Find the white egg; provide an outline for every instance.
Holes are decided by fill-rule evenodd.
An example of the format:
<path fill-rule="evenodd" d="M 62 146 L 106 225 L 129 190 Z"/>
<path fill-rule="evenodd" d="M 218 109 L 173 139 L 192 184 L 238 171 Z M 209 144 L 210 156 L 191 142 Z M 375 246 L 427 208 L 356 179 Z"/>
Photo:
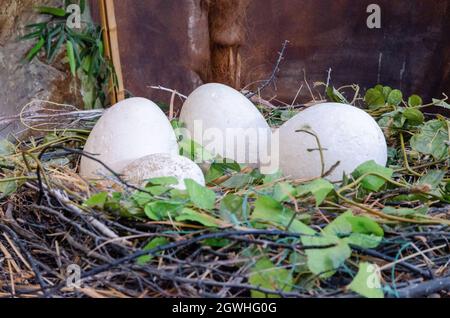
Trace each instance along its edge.
<path fill-rule="evenodd" d="M 173 186 L 173 188 L 184 190 L 185 188 L 184 180 L 191 179 L 204 186 L 205 184 L 205 178 L 199 166 L 186 157 L 176 155 L 164 154 L 154 154 L 139 159 L 126 166 L 121 173 L 124 179 L 125 180 L 136 186 L 143 186 L 149 179 L 165 177 L 174 177 L 178 180 L 178 184 Z"/>
<path fill-rule="evenodd" d="M 239 92 L 225 85 L 212 83 L 201 86 L 192 93 L 185 102 L 181 112 L 180 120 L 185 126 L 190 138 L 200 144 L 209 152 L 220 157 L 233 160 L 239 163 L 259 166 L 267 160 L 271 134 L 271 130 L 265 119 L 252 102 Z"/>
<path fill-rule="evenodd" d="M 86 143 L 84 150 L 86 153 L 93 154 L 95 158 L 99 160 L 116 172 L 120 172 L 125 166 L 137 159 L 151 154 L 160 153 L 167 153 L 177 155 L 179 150 L 175 133 L 169 121 L 165 115 L 157 105 L 149 100 L 142 98 L 130 98 L 118 103 L 114 106 L 107 110 L 94 127 Z M 85 177 L 91 179 L 97 179 L 110 173 L 100 164 L 84 156 L 81 161 L 80 174 Z"/>
<path fill-rule="evenodd" d="M 309 108 L 292 118 L 279 129 L 279 143 L 280 151 L 279 155 L 280 167 L 284 174 L 293 178 L 309 178 L 320 177 L 323 171 L 327 172 L 339 162 L 339 164 L 327 178 L 333 181 L 338 181 L 342 179 L 343 173 L 350 174 L 361 164 L 367 161 L 372 160 L 385 167 L 387 161 L 387 147 L 385 138 L 382 131 L 374 119 L 364 111 L 353 106 L 335 103 L 324 103 Z M 316 137 L 318 138 L 322 148 L 323 160 L 321 160 L 320 149 Z M 306 132 L 295 132 L 299 130 L 305 130 L 315 135 L 311 135 Z"/>

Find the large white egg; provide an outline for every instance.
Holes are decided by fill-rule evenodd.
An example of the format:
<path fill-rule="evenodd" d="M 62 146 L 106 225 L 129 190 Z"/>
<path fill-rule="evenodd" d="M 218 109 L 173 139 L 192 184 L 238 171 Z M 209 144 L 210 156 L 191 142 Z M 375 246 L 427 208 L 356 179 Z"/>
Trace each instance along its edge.
<path fill-rule="evenodd" d="M 201 86 L 190 95 L 184 104 L 180 116 L 180 120 L 185 126 L 190 138 L 201 145 L 209 152 L 220 157 L 233 160 L 239 163 L 257 166 L 267 161 L 271 135 L 271 130 L 265 119 L 252 102 L 239 92 L 230 87 L 220 84 L 212 83 Z"/>
<path fill-rule="evenodd" d="M 364 111 L 353 106 L 336 103 L 326 103 L 313 106 L 303 111 L 284 124 L 279 130 L 279 143 L 280 151 L 279 155 L 280 167 L 284 174 L 293 178 L 313 178 L 322 176 L 322 162 L 318 143 L 315 137 L 319 138 L 325 163 L 324 172 L 328 171 L 339 162 L 337 167 L 327 178 L 333 181 L 338 181 L 342 179 L 343 173 L 350 174 L 361 164 L 367 161 L 372 160 L 385 167 L 387 161 L 387 144 L 382 131 L 374 119 Z M 316 136 L 303 132 L 295 132 L 299 130 L 307 130 Z"/>
<path fill-rule="evenodd" d="M 137 186 L 143 186 L 147 180 L 156 178 L 167 177 L 174 177 L 178 180 L 178 184 L 173 186 L 173 188 L 184 190 L 185 188 L 184 180 L 191 179 L 204 186 L 205 184 L 205 178 L 199 166 L 189 159 L 183 156 L 166 154 L 154 154 L 139 159 L 126 166 L 121 173 L 125 181 Z"/>
<path fill-rule="evenodd" d="M 120 172 L 125 166 L 137 159 L 151 154 L 160 153 L 167 153 L 177 155 L 179 150 L 175 133 L 168 119 L 159 107 L 154 103 L 149 100 L 142 98 L 131 98 L 120 102 L 106 111 L 94 127 L 86 143 L 84 151 L 90 154 L 94 154 L 94 157 L 102 162 L 116 172 Z M 84 156 L 81 161 L 80 170 L 80 174 L 84 177 L 91 179 L 97 179 L 110 173 L 100 164 Z"/>

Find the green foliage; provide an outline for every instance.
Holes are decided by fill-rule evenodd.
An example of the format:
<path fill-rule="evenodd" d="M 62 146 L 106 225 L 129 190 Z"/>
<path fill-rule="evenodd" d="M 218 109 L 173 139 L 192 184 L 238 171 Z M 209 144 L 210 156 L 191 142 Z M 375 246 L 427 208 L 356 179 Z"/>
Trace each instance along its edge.
<path fill-rule="evenodd" d="M 261 196 L 255 201 L 254 206 L 254 210 L 251 216 L 252 220 L 257 222 L 270 223 L 283 229 L 292 232 L 301 234 L 314 235 L 315 231 L 297 219 L 295 213 L 291 210 L 285 207 L 279 202 L 272 198 L 268 196 Z"/>
<path fill-rule="evenodd" d="M 325 228 L 319 235 L 313 236 L 305 236 L 301 238 L 303 245 L 309 249 L 306 250 L 307 260 L 307 265 L 311 272 L 323 278 L 328 278 L 334 275 L 339 268 L 351 257 L 351 246 L 357 246 L 363 248 L 375 248 L 379 245 L 384 234 L 383 229 L 374 221 L 366 217 L 359 217 L 355 216 L 349 211 L 337 218 Z"/>
<path fill-rule="evenodd" d="M 365 176 L 361 182 L 361 186 L 365 189 L 369 191 L 377 191 L 381 189 L 386 183 L 386 179 L 390 179 L 392 176 L 394 171 L 392 169 L 383 167 L 379 165 L 374 161 L 369 161 L 362 164 L 351 174 L 356 179 Z"/>
<path fill-rule="evenodd" d="M 252 269 L 249 278 L 249 282 L 254 286 L 268 290 L 271 290 L 277 292 L 283 291 L 284 292 L 288 292 L 292 290 L 293 280 L 291 273 L 288 270 L 275 265 L 271 260 L 267 258 L 263 258 L 256 263 Z M 259 291 L 251 291 L 252 298 L 279 298 L 279 296 L 273 294 L 267 295 Z"/>
<path fill-rule="evenodd" d="M 84 0 L 78 1 L 65 1 L 64 7 L 36 7 L 37 11 L 50 17 L 46 22 L 30 24 L 26 27 L 31 31 L 21 38 L 23 40 L 32 40 L 36 41 L 35 45 L 30 49 L 26 55 L 25 60 L 32 61 L 39 53 L 43 51 L 47 61 L 50 65 L 60 53 L 65 50 L 66 59 L 71 73 L 73 77 L 78 77 L 81 83 L 81 87 L 85 109 L 97 108 L 106 106 L 110 80 L 113 79 L 113 85 L 116 85 L 114 70 L 111 62 L 104 57 L 104 49 L 102 39 L 102 31 L 100 27 L 92 24 L 87 24 L 78 31 L 67 26 L 67 22 L 70 16 L 66 11 L 67 6 L 73 3 L 79 3 L 82 13 L 86 5 Z"/>
<path fill-rule="evenodd" d="M 384 294 L 380 282 L 381 278 L 376 266 L 372 264 L 364 262 L 359 263 L 359 270 L 357 275 L 352 282 L 348 287 L 351 290 L 367 298 L 384 298 Z"/>
<path fill-rule="evenodd" d="M 3 157 L 8 156 L 14 154 L 15 150 L 15 148 L 14 144 L 13 144 L 6 139 L 1 139 L 0 142 L 0 157 Z"/>
<path fill-rule="evenodd" d="M 297 188 L 297 192 L 299 196 L 304 195 L 308 193 L 311 193 L 314 197 L 316 201 L 317 206 L 321 205 L 328 195 L 334 190 L 334 186 L 328 181 L 323 179 L 318 179 L 310 183 L 302 185 Z"/>
<path fill-rule="evenodd" d="M 180 222 L 187 221 L 200 223 L 206 227 L 214 228 L 215 227 L 220 227 L 223 223 L 219 220 L 214 218 L 207 214 L 198 212 L 192 209 L 186 208 L 184 209 L 183 209 L 180 215 L 176 217 L 176 220 Z"/>
<path fill-rule="evenodd" d="M 160 246 L 168 245 L 169 241 L 167 238 L 161 237 L 157 237 L 150 241 L 143 249 L 145 251 L 150 251 Z M 152 255 L 146 255 L 139 257 L 137 260 L 137 264 L 142 266 L 147 264 L 155 257 Z"/>
<path fill-rule="evenodd" d="M 449 145 L 448 147 L 449 135 L 448 122 L 439 119 L 426 122 L 420 129 L 420 132 L 411 138 L 411 145 L 412 149 L 420 153 L 424 154 L 431 155 L 437 160 L 441 160 L 449 156 Z"/>
<path fill-rule="evenodd" d="M 185 180 L 187 191 L 191 200 L 195 206 L 201 209 L 208 210 L 212 210 L 215 206 L 215 201 L 216 199 L 215 192 L 207 188 L 200 185 L 193 180 L 187 179 L 189 180 Z"/>
<path fill-rule="evenodd" d="M 108 193 L 106 192 L 100 192 L 102 193 L 95 194 L 85 201 L 84 205 L 87 207 L 92 208 L 104 209 L 106 203 L 108 198 Z"/>

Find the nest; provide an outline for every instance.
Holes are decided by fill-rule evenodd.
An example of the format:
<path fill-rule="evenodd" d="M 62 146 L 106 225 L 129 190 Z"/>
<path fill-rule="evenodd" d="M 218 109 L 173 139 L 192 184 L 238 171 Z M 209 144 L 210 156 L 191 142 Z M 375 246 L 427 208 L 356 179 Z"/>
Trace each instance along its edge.
<path fill-rule="evenodd" d="M 209 227 L 196 222 L 185 222 L 173 220 L 153 221 L 140 217 L 135 218 L 107 212 L 103 209 L 86 205 L 86 200 L 103 191 L 122 191 L 129 195 L 144 190 L 134 188 L 122 181 L 119 176 L 102 184 L 93 184 L 77 175 L 78 162 L 83 154 L 82 148 L 94 120 L 102 111 L 79 111 L 68 106 L 34 101 L 32 110 L 26 108 L 19 117 L 27 127 L 44 135 L 23 140 L 6 155 L 2 155 L 1 170 L 3 197 L 0 202 L 0 297 L 118 297 L 274 297 L 357 297 L 347 288 L 358 272 L 357 262 L 371 262 L 380 268 L 380 278 L 386 294 L 391 297 L 448 296 L 449 278 L 449 263 L 450 215 L 448 206 L 440 202 L 433 202 L 424 218 L 412 218 L 387 215 L 379 211 L 395 196 L 420 192 L 426 194 L 427 190 L 408 187 L 388 189 L 356 199 L 357 187 L 348 186 L 342 200 L 326 201 L 318 208 L 310 197 L 289 201 L 285 203 L 300 216 L 307 216 L 310 227 L 321 230 L 344 211 L 351 209 L 355 215 L 368 216 L 383 226 L 385 235 L 377 249 L 353 247 L 351 258 L 336 270 L 336 274 L 327 278 L 305 271 L 307 250 L 326 249 L 331 246 L 309 246 L 301 240 L 302 234 L 274 224 L 255 226 L 248 222 L 237 225 L 223 219 L 219 226 Z M 251 182 L 233 190 L 222 184 L 240 172 L 233 172 L 222 177 L 210 186 L 220 199 L 231 192 L 239 196 L 247 196 L 250 206 L 254 201 L 253 195 L 286 180 L 280 178 L 267 183 Z M 254 267 L 263 259 L 271 260 L 278 270 L 291 273 L 293 279 L 288 289 L 275 282 L 271 285 L 255 278 Z M 396 178 L 397 182 L 413 183 L 419 178 L 401 167 Z M 426 164 L 411 167 L 422 176 L 431 166 L 445 169 L 446 162 Z M 417 207 L 418 202 L 397 202 L 397 207 Z M 214 216 L 220 219 L 218 212 L 214 210 Z M 297 185 L 307 181 L 295 180 Z M 295 261 L 291 255 L 299 256 Z"/>

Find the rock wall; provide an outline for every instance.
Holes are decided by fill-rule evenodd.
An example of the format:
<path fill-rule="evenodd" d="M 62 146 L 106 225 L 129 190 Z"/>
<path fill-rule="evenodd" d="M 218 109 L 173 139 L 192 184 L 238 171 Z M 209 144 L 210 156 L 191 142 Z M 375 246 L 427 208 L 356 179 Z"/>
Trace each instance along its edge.
<path fill-rule="evenodd" d="M 26 32 L 24 25 L 38 21 L 43 18 L 34 12 L 33 7 L 41 5 L 53 5 L 62 2 L 58 0 L 0 0 L 0 118 L 15 115 L 28 103 L 33 99 L 40 99 L 63 103 L 69 103 L 75 105 L 81 105 L 77 90 L 77 85 L 67 72 L 66 66 L 61 64 L 56 66 L 47 65 L 43 59 L 36 58 L 30 63 L 23 62 L 24 57 L 29 49 L 33 46 L 34 41 L 19 41 L 18 38 Z M 0 137 L 7 137 L 10 133 L 20 131 L 18 124 L 0 124 Z"/>

